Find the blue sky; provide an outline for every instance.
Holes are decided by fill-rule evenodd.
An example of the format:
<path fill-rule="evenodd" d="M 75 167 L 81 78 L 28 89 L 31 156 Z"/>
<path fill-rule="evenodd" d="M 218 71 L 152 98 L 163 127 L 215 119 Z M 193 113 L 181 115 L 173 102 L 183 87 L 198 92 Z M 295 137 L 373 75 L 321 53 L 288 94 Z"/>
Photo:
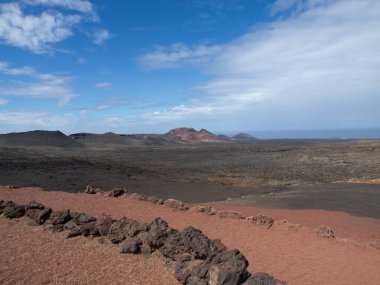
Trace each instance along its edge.
<path fill-rule="evenodd" d="M 189 126 L 219 132 L 303 129 L 380 128 L 380 0 L 279 0 L 275 1 L 255 0 L 159 0 L 92 1 L 80 0 L 1 0 L 0 5 L 0 132 L 22 131 L 35 129 L 60 130 L 66 133 L 80 132 L 159 133 L 180 126 Z"/>

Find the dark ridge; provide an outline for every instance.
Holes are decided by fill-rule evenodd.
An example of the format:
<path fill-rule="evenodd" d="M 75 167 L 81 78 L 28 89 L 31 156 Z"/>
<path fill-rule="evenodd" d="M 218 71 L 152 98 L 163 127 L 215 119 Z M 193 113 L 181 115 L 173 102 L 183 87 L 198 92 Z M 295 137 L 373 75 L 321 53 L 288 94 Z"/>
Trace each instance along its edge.
<path fill-rule="evenodd" d="M 233 138 L 234 140 L 244 142 L 248 142 L 258 140 L 257 138 L 249 134 L 245 133 L 240 133 L 236 135 Z"/>
<path fill-rule="evenodd" d="M 0 145 L 11 146 L 44 146 L 67 147 L 77 147 L 81 146 L 79 143 L 74 141 L 68 136 L 59 131 L 52 131 L 36 130 L 34 131 L 22 132 L 16 133 L 0 134 Z"/>

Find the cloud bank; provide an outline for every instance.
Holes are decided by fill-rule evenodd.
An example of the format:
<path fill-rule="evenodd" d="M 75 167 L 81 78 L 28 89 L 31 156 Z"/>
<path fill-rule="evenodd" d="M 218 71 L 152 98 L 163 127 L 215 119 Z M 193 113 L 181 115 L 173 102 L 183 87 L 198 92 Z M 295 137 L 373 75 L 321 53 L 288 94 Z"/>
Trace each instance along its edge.
<path fill-rule="evenodd" d="M 340 0 L 336 1 L 318 0 L 302 1 L 300 8 L 295 10 L 292 15 L 258 27 L 253 27 L 252 31 L 229 43 L 205 46 L 188 46 L 179 42 L 167 47 L 158 47 L 140 57 L 139 61 L 144 68 L 153 69 L 176 68 L 192 66 L 213 77 L 213 80 L 193 88 L 200 93 L 197 98 L 184 103 L 183 118 L 194 118 L 188 110 L 204 108 L 204 117 L 210 116 L 210 109 L 213 117 L 234 112 L 238 117 L 243 113 L 250 114 L 253 123 L 265 120 L 265 126 L 277 128 L 317 128 L 321 126 L 344 127 L 349 124 L 371 126 L 378 123 L 380 116 L 376 109 L 380 108 L 380 84 L 378 78 L 380 71 L 380 2 L 375 0 Z M 280 13 L 295 5 L 294 1 L 276 1 L 271 10 Z M 173 120 L 178 119 L 178 111 L 168 110 L 160 113 L 167 118 L 171 111 Z"/>

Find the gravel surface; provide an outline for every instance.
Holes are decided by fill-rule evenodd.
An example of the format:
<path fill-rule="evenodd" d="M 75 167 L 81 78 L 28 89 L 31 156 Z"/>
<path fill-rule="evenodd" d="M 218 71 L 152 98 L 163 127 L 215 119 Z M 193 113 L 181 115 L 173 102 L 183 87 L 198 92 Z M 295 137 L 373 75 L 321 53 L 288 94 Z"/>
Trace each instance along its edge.
<path fill-rule="evenodd" d="M 318 210 L 298 210 L 262 209 L 237 205 L 215 204 L 216 208 L 239 211 L 247 215 L 259 212 L 272 215 L 277 218 L 287 218 L 290 222 L 286 223 L 278 222 L 270 229 L 252 224 L 248 221 L 209 216 L 196 212 L 193 208 L 185 212 L 174 211 L 166 207 L 129 198 L 111 198 L 100 195 L 74 194 L 61 192 L 45 192 L 38 188 L 10 189 L 0 188 L 0 199 L 8 199 L 20 203 L 26 203 L 32 200 L 40 201 L 56 210 L 69 208 L 75 211 L 83 211 L 96 216 L 106 213 L 118 218 L 125 216 L 145 222 L 159 216 L 168 221 L 169 225 L 180 230 L 189 225 L 199 228 L 211 238 L 218 238 L 230 248 L 237 248 L 249 259 L 251 272 L 266 272 L 293 285 L 318 284 L 339 285 L 361 284 L 374 285 L 380 284 L 380 251 L 369 244 L 380 240 L 380 221 L 369 218 L 354 217 L 344 213 Z M 130 258 L 119 254 L 114 249 L 95 245 L 99 252 L 93 251 L 88 252 L 89 256 L 78 255 L 79 250 L 72 250 L 71 242 L 80 248 L 84 246 L 91 247 L 94 241 L 86 241 L 80 238 L 66 241 L 47 232 L 38 231 L 38 235 L 33 239 L 35 243 L 24 242 L 22 238 L 16 239 L 18 233 L 1 242 L 2 256 L 12 253 L 16 259 L 23 260 L 23 256 L 35 256 L 39 260 L 41 271 L 49 270 L 49 265 L 59 264 L 63 265 L 61 272 L 57 274 L 63 278 L 83 278 L 72 273 L 80 267 L 91 278 L 98 278 L 90 273 L 92 264 L 99 263 L 99 280 L 93 279 L 93 283 L 100 284 L 109 279 L 111 284 L 118 284 L 120 274 L 111 274 L 112 264 L 121 265 L 124 269 L 120 271 L 137 284 L 166 284 L 159 282 L 147 280 L 147 275 L 151 278 L 155 278 L 158 267 L 161 273 L 163 267 L 152 266 L 152 274 L 145 274 L 143 279 L 139 273 L 145 266 L 121 264 L 120 260 Z M 0 275 L 15 278 L 26 278 L 27 269 L 19 269 L 11 272 L 12 263 L 4 263 L 13 260 L 1 258 L 1 266 L 2 270 Z M 315 232 L 316 225 L 336 227 L 336 239 L 326 239 L 318 237 Z M 48 238 L 56 240 L 56 245 L 63 246 L 58 254 L 45 254 L 44 243 L 38 240 Z M 19 235 L 25 236 L 37 231 L 33 228 L 16 227 Z M 76 262 L 77 266 L 66 267 L 69 262 Z M 135 275 L 124 272 L 137 270 Z M 18 250 L 19 244 L 23 245 L 23 250 Z M 66 250 L 72 252 L 65 255 Z M 0 233 L 4 234 L 3 227 Z M 51 251 L 56 246 L 51 246 Z M 7 250 L 13 247 L 13 251 Z M 87 263 L 81 260 L 86 259 Z"/>

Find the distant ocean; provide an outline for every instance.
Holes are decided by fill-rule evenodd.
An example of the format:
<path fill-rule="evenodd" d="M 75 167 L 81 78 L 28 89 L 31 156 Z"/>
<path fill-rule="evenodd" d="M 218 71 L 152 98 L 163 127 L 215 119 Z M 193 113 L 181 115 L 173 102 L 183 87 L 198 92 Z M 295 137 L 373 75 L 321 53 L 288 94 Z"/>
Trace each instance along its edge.
<path fill-rule="evenodd" d="M 248 133 L 260 139 L 380 139 L 380 129 L 330 129 L 328 130 L 289 130 L 267 131 L 263 130 L 251 131 L 245 131 L 243 132 Z M 234 135 L 238 132 L 230 132 L 226 135 Z"/>

